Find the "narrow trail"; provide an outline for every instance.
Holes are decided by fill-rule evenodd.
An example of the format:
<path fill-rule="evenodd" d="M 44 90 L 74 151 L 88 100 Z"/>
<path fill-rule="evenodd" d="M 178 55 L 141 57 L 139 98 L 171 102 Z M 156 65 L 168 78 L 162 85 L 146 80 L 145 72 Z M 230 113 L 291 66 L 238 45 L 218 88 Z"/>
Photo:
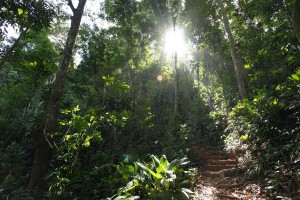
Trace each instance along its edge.
<path fill-rule="evenodd" d="M 193 156 L 196 156 L 197 161 L 202 165 L 198 170 L 198 174 L 194 190 L 197 194 L 195 200 L 232 200 L 236 199 L 261 200 L 266 199 L 260 196 L 262 192 L 260 186 L 254 183 L 245 180 L 241 177 L 235 177 L 232 172 L 239 167 L 239 164 L 236 156 L 234 152 L 229 152 L 213 150 L 212 148 L 193 148 Z"/>

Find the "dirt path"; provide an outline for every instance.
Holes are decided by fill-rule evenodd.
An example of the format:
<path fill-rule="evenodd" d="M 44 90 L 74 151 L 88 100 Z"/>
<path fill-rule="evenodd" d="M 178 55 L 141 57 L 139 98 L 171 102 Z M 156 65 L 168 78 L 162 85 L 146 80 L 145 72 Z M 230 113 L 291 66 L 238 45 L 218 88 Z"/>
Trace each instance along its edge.
<path fill-rule="evenodd" d="M 207 148 L 200 148 L 198 149 L 194 149 L 193 156 L 197 156 L 197 160 L 201 163 L 201 167 L 199 168 L 198 173 L 196 184 L 194 188 L 197 194 L 195 200 L 219 200 L 246 199 L 250 200 L 259 199 L 263 200 L 261 193 L 262 193 L 260 186 L 256 184 L 243 180 L 244 178 L 234 177 L 232 172 L 239 167 L 238 161 L 237 161 L 235 153 L 230 153 L 222 151 L 210 150 Z"/>

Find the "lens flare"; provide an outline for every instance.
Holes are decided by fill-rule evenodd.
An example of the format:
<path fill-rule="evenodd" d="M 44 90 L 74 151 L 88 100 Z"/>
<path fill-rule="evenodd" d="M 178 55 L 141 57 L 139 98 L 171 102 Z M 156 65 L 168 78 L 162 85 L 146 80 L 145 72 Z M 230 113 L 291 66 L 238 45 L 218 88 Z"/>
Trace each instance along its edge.
<path fill-rule="evenodd" d="M 163 80 L 163 76 L 162 75 L 158 75 L 157 78 L 158 81 L 162 81 Z"/>

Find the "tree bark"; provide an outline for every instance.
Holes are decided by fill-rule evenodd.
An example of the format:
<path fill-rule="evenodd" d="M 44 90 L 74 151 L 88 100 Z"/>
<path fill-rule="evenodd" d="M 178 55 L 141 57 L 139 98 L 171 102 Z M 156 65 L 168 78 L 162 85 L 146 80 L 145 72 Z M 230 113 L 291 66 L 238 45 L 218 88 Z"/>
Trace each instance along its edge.
<path fill-rule="evenodd" d="M 226 8 L 225 8 L 223 3 L 222 0 L 219 0 L 219 5 L 221 9 L 223 22 L 224 24 L 224 28 L 229 40 L 230 46 L 231 55 L 233 62 L 234 65 L 236 78 L 239 92 L 241 98 L 248 98 L 248 94 L 246 82 L 246 75 L 244 71 L 244 65 L 242 60 L 237 51 L 234 38 L 231 30 L 229 20 L 228 20 Z"/>
<path fill-rule="evenodd" d="M 296 36 L 300 44 L 300 0 L 295 0 L 294 6 L 293 17 L 292 17 L 294 29 Z"/>
<path fill-rule="evenodd" d="M 68 3 L 73 12 L 73 15 L 71 21 L 71 25 L 61 59 L 59 65 L 59 67 L 51 94 L 49 100 L 46 111 L 43 118 L 42 122 L 39 128 L 33 131 L 32 135 L 34 144 L 35 152 L 34 161 L 31 175 L 29 183 L 29 189 L 33 190 L 37 190 L 39 192 L 43 190 L 45 186 L 44 177 L 48 170 L 51 157 L 51 153 L 52 143 L 51 134 L 54 130 L 56 125 L 57 115 L 58 117 L 60 103 L 63 95 L 64 87 L 67 78 L 67 74 L 70 62 L 72 56 L 72 52 L 78 32 L 85 5 L 88 0 L 79 0 L 76 10 L 73 5 L 71 0 L 69 0 Z"/>

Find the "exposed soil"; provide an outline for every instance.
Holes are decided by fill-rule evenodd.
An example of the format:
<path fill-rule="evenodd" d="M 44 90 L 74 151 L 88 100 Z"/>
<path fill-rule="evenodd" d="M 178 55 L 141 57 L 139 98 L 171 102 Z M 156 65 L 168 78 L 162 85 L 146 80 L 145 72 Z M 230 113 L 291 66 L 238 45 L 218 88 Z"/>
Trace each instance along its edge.
<path fill-rule="evenodd" d="M 234 152 L 229 152 L 214 150 L 210 148 L 193 148 L 193 156 L 197 156 L 197 160 L 201 166 L 198 170 L 198 174 L 195 187 L 194 189 L 197 194 L 194 200 L 229 200 L 236 199 L 261 200 L 265 199 L 262 194 L 261 187 L 256 183 L 248 181 L 242 176 L 238 176 L 234 175 L 234 171 L 239 168 L 239 164 Z"/>

